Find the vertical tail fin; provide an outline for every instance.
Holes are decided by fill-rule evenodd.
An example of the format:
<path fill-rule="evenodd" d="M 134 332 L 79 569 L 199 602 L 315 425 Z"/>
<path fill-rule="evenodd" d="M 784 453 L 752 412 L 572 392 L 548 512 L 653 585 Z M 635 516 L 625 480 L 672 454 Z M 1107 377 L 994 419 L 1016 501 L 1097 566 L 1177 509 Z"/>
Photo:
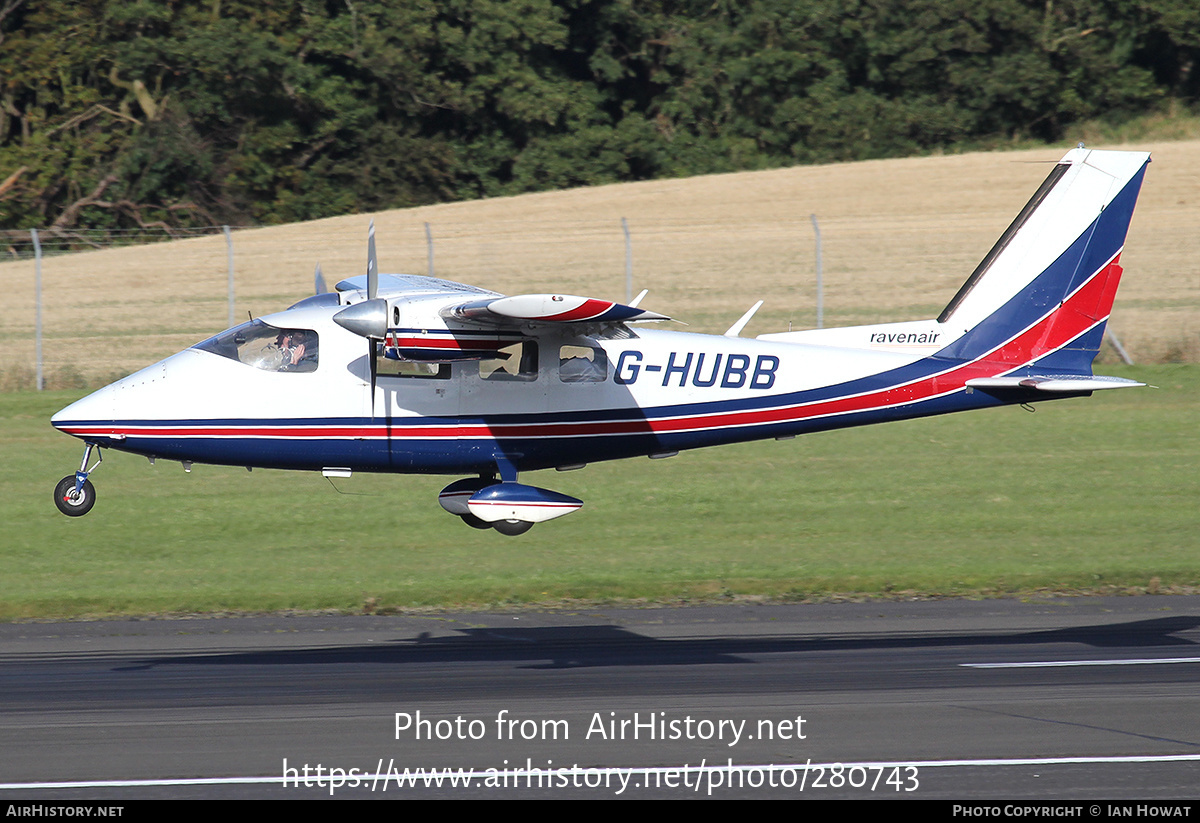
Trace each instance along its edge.
<path fill-rule="evenodd" d="M 1088 375 L 1100 344 L 1122 271 L 1118 262 L 1149 157 L 1146 153 L 1076 149 L 1067 153 L 938 318 L 938 322 L 961 336 L 940 355 L 965 360 L 983 359 L 1003 369 L 1026 366 L 1036 370 Z"/>

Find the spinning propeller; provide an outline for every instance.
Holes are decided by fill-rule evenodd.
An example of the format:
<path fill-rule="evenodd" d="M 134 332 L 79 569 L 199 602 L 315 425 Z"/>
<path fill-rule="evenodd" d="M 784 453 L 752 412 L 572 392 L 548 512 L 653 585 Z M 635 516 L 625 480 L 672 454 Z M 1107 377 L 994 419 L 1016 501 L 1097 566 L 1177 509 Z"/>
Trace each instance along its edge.
<path fill-rule="evenodd" d="M 388 300 L 377 297 L 379 278 L 375 239 L 375 228 L 372 220 L 369 225 L 368 238 L 367 282 L 367 300 L 346 308 L 334 315 L 333 320 L 344 328 L 367 339 L 372 413 L 374 418 L 375 393 L 377 378 L 376 353 L 376 341 L 382 341 L 386 338 L 388 315 Z"/>

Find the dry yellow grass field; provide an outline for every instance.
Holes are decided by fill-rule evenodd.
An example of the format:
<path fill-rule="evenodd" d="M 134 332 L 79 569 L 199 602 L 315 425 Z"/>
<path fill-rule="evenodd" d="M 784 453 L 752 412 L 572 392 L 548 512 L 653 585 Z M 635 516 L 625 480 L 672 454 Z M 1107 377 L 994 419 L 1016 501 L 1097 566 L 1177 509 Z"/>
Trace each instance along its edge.
<path fill-rule="evenodd" d="M 375 215 L 381 271 L 426 273 L 425 222 L 433 229 L 436 275 L 507 293 L 554 291 L 618 299 L 625 297 L 625 246 L 620 220 L 627 217 L 632 235 L 634 289 L 651 289 L 643 305 L 687 322 L 691 330 L 720 333 L 758 298 L 767 301 L 745 335 L 815 325 L 815 241 L 809 214 L 818 215 L 823 237 L 826 326 L 925 318 L 940 310 L 1040 183 L 1065 149 L 1044 149 L 899 159 L 646 182 L 390 211 Z M 43 260 L 44 360 L 48 383 L 96 382 L 135 370 L 221 330 L 226 325 L 226 240 L 219 236 L 53 257 Z M 1138 362 L 1200 356 L 1200 140 L 1129 146 L 1154 153 L 1122 261 L 1126 270 L 1111 326 Z M 364 271 L 367 214 L 234 233 L 237 318 L 274 312 L 311 293 L 313 268 L 320 261 L 328 283 Z M 0 379 L 7 388 L 30 381 L 34 364 L 34 262 L 0 263 L 0 285 L 6 298 L 0 310 Z"/>

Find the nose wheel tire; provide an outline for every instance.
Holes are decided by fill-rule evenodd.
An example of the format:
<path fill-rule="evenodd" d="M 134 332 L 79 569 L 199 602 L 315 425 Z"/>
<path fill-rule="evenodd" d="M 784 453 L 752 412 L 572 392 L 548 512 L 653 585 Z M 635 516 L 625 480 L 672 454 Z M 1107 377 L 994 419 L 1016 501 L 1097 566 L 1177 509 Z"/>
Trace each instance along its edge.
<path fill-rule="evenodd" d="M 76 478 L 73 474 L 62 479 L 56 486 L 54 497 L 55 503 L 60 512 L 68 516 L 77 517 L 87 514 L 92 508 L 96 501 L 96 492 L 92 483 L 88 480 L 84 481 L 80 490 L 76 492 Z"/>
<path fill-rule="evenodd" d="M 496 531 L 507 536 L 518 536 L 528 531 L 533 526 L 532 522 L 520 520 L 501 520 L 492 524 Z"/>

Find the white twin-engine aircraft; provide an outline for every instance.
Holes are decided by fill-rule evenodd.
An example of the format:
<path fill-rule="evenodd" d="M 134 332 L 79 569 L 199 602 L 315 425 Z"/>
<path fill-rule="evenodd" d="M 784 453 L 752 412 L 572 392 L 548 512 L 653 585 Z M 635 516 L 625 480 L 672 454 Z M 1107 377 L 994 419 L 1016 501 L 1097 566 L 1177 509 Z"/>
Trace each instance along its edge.
<path fill-rule="evenodd" d="M 443 488 L 439 504 L 471 526 L 513 535 L 581 508 L 581 499 L 518 482 L 520 471 L 579 468 L 591 462 L 638 456 L 666 457 L 681 450 L 1002 405 L 1087 395 L 1096 390 L 1144 385 L 1091 372 L 1122 272 L 1118 262 L 1149 157 L 1146 153 L 1093 151 L 1080 148 L 1067 153 L 936 320 L 738 337 L 757 305 L 721 337 L 648 328 L 646 322 L 670 319 L 632 305 L 561 294 L 510 296 L 422 275 L 378 275 L 373 230 L 369 234 L 367 272 L 285 310 L 235 327 L 89 395 L 53 416 L 53 425 L 87 444 L 79 471 L 58 483 L 54 501 L 65 515 L 85 515 L 96 501 L 90 475 L 103 447 L 182 462 L 321 471 L 329 477 L 371 472 L 470 475 Z"/>

